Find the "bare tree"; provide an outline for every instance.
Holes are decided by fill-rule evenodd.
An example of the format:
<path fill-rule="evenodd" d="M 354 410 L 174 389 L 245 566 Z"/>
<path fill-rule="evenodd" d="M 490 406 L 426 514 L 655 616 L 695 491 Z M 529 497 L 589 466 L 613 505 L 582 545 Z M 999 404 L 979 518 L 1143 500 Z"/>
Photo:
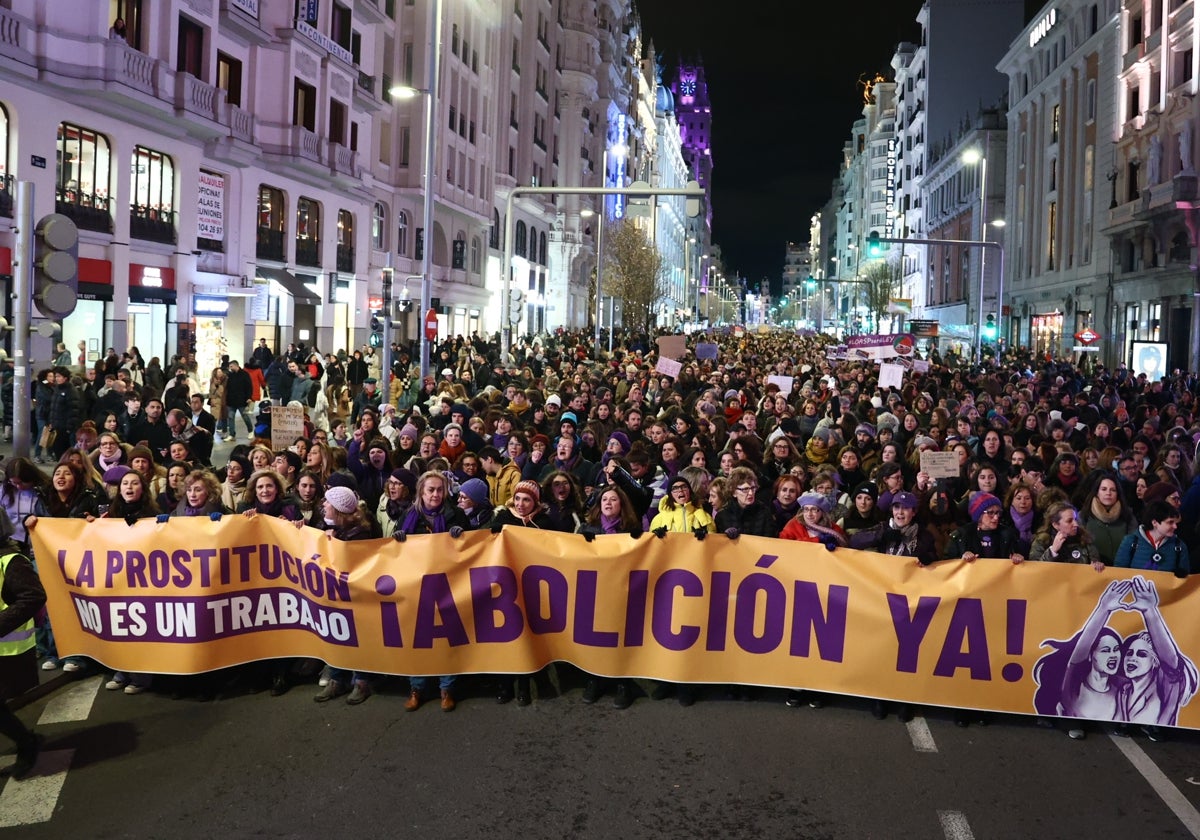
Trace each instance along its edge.
<path fill-rule="evenodd" d="M 866 308 L 873 322 L 873 329 L 878 330 L 883 316 L 887 313 L 899 279 L 899 267 L 891 264 L 887 261 L 880 261 L 869 266 L 866 270 L 864 278 L 864 291 Z"/>
<path fill-rule="evenodd" d="M 603 289 L 605 294 L 622 301 L 627 326 L 637 326 L 651 332 L 657 305 L 667 297 L 669 290 L 665 275 L 662 255 L 638 225 L 626 218 L 614 226 L 606 235 L 604 255 L 605 260 Z"/>

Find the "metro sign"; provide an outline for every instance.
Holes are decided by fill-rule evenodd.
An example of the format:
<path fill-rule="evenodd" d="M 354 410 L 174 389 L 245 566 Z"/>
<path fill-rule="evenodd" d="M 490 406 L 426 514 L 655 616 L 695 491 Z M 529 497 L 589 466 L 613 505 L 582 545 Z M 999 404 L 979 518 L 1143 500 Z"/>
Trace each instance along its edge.
<path fill-rule="evenodd" d="M 1084 328 L 1084 329 L 1074 334 L 1074 338 L 1084 345 L 1090 345 L 1100 340 L 1101 336 L 1090 328 Z"/>

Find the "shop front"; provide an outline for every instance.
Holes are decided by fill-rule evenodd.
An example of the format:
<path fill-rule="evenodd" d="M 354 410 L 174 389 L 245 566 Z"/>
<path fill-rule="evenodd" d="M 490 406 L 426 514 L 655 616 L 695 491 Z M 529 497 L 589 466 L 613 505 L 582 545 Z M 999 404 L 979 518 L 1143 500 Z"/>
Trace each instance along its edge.
<path fill-rule="evenodd" d="M 112 344 L 113 296 L 113 269 L 110 261 L 90 258 L 79 258 L 78 263 L 78 275 L 77 302 L 75 311 L 63 321 L 62 341 L 71 352 L 73 358 L 78 359 L 80 342 L 84 345 L 88 367 L 103 358 L 106 348 Z M 143 354 L 148 361 L 150 356 Z"/>
<path fill-rule="evenodd" d="M 178 335 L 178 320 L 176 310 L 175 270 L 171 268 L 131 263 L 129 267 L 129 302 L 127 312 L 127 342 L 129 347 L 137 347 L 147 362 L 153 357 L 158 356 L 165 367 L 176 353 L 188 356 L 190 348 L 178 346 L 176 339 Z"/>

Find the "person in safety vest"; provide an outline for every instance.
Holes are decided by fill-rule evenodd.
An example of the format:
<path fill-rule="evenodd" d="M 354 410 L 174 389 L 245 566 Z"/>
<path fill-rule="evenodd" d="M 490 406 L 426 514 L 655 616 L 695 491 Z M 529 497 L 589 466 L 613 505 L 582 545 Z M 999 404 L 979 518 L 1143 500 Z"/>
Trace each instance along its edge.
<path fill-rule="evenodd" d="M 5 541 L 0 544 L 0 733 L 12 739 L 17 747 L 16 760 L 7 771 L 13 779 L 22 780 L 33 770 L 39 751 L 40 737 L 24 725 L 8 706 L 6 702 L 38 684 L 38 677 L 34 617 L 46 602 L 45 592 L 30 559 L 17 551 L 11 542 Z"/>

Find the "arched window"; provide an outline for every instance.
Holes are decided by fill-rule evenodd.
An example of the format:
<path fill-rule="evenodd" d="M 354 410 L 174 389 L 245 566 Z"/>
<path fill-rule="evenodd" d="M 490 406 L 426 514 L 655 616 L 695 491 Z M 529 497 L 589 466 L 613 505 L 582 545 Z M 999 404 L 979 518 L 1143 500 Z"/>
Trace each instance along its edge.
<path fill-rule="evenodd" d="M 286 233 L 285 198 L 283 191 L 261 183 L 259 190 L 256 247 L 257 258 L 282 261 L 286 259 L 284 241 Z"/>
<path fill-rule="evenodd" d="M 481 241 L 479 237 L 473 237 L 471 241 L 470 252 L 470 273 L 478 275 L 481 270 Z"/>
<path fill-rule="evenodd" d="M 111 199 L 109 195 L 111 168 L 111 146 L 106 137 L 89 129 L 62 122 L 58 128 L 57 153 L 56 205 L 59 212 L 69 215 L 80 228 L 107 233 L 112 232 Z"/>
<path fill-rule="evenodd" d="M 466 239 L 464 231 L 460 230 L 456 232 L 452 250 L 452 268 L 461 270 L 466 268 Z"/>
<path fill-rule="evenodd" d="M 544 266 L 547 264 L 547 246 L 546 233 L 542 231 L 539 235 L 538 246 L 538 262 Z"/>
<path fill-rule="evenodd" d="M 489 232 L 489 247 L 498 250 L 500 247 L 500 235 L 501 227 L 500 216 L 498 210 L 494 208 L 492 223 Z"/>
<path fill-rule="evenodd" d="M 515 254 L 523 257 L 527 256 L 527 229 L 524 221 L 517 221 L 515 229 Z"/>
<path fill-rule="evenodd" d="M 321 210 L 320 203 L 313 199 L 302 196 L 298 199 L 297 210 L 296 245 L 296 263 L 300 265 L 313 266 L 320 266 Z"/>
<path fill-rule="evenodd" d="M 381 250 L 386 247 L 386 209 L 383 203 L 377 202 L 373 206 L 371 236 L 373 249 Z"/>
<path fill-rule="evenodd" d="M 409 223 L 408 213 L 402 210 L 397 213 L 397 244 L 396 248 L 399 255 L 407 255 Z"/>

